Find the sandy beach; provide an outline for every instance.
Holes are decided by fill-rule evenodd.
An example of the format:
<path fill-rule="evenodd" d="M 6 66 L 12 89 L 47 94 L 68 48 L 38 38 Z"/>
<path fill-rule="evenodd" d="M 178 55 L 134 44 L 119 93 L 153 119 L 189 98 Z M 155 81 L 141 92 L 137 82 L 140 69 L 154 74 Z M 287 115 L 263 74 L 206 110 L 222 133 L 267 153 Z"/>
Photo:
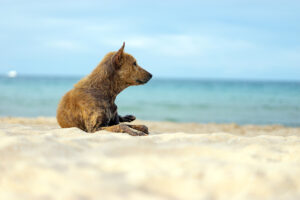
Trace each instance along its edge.
<path fill-rule="evenodd" d="M 300 128 L 290 128 L 278 125 L 266 126 L 239 126 L 235 124 L 206 124 L 136 121 L 137 124 L 144 124 L 149 127 L 151 135 L 143 137 L 133 137 L 125 134 L 111 133 L 102 131 L 92 134 L 88 134 L 76 128 L 62 129 L 58 127 L 55 118 L 12 118 L 6 117 L 0 119 L 0 199 L 6 200 L 21 199 L 65 199 L 76 199 L 80 200 L 97 199 L 214 199 L 300 199 Z"/>

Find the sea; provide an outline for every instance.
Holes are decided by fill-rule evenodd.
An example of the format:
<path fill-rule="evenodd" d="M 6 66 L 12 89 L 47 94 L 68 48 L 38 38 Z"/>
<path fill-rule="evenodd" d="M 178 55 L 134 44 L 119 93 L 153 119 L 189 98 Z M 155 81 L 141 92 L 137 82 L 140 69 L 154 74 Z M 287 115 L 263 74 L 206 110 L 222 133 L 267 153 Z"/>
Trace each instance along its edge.
<path fill-rule="evenodd" d="M 271 124 L 277 124 L 294 127 L 300 126 L 300 82 L 253 81 L 188 79 L 152 79 L 147 84 L 140 86 L 133 86 L 126 89 L 118 95 L 116 102 L 118 109 L 120 115 L 133 114 L 139 119 L 157 121 L 187 122 L 208 123 L 228 123 L 264 125 Z M 58 103 L 61 98 L 81 77 L 73 77 L 19 76 L 14 78 L 10 78 L 5 76 L 0 77 L 0 116 L 24 117 L 55 116 Z"/>

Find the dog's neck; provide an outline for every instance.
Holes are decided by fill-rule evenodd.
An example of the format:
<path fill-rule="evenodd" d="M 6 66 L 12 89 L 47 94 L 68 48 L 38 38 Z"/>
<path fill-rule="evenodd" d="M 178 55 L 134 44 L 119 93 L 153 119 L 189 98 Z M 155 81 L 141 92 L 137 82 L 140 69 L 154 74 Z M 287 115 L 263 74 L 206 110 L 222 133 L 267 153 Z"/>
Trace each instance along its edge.
<path fill-rule="evenodd" d="M 124 83 L 118 79 L 115 74 L 104 74 L 104 76 L 103 77 L 103 73 L 99 74 L 93 72 L 88 76 L 82 79 L 76 84 L 75 83 L 75 88 L 80 89 L 82 89 L 100 94 L 104 98 L 114 101 L 117 95 L 122 91 L 130 85 L 125 83 Z"/>
<path fill-rule="evenodd" d="M 130 85 L 125 84 L 118 80 L 118 78 L 111 76 L 102 80 L 94 82 L 94 84 L 90 86 L 92 88 L 99 91 L 102 94 L 109 98 L 115 99 L 117 95 Z"/>
<path fill-rule="evenodd" d="M 115 70 L 111 60 L 114 53 L 110 51 L 103 59 L 98 65 L 92 72 L 92 73 L 82 79 L 76 84 L 74 86 L 75 88 L 93 91 L 99 94 L 105 98 L 109 100 L 113 100 L 114 101 L 116 97 L 119 93 L 130 85 L 126 83 L 119 78 L 117 73 L 115 73 Z"/>

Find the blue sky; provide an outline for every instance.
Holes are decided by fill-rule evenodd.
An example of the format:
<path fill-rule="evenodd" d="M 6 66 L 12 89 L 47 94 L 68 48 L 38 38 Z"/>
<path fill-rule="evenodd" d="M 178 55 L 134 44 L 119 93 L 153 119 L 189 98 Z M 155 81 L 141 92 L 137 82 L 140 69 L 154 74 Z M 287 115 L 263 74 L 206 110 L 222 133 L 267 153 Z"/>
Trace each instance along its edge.
<path fill-rule="evenodd" d="M 141 66 L 153 73 L 155 77 L 182 78 L 268 79 L 273 80 L 300 80 L 300 1 L 279 0 L 267 1 L 233 1 L 229 0 L 195 1 L 161 1 L 117 1 L 72 0 L 31 1 L 0 0 L 0 43 L 1 47 L 0 74 L 5 74 L 10 70 L 17 70 L 19 74 L 34 75 L 84 75 L 89 73 L 97 64 L 107 52 L 117 50 L 125 40 L 126 44 L 125 51 L 135 56 Z"/>

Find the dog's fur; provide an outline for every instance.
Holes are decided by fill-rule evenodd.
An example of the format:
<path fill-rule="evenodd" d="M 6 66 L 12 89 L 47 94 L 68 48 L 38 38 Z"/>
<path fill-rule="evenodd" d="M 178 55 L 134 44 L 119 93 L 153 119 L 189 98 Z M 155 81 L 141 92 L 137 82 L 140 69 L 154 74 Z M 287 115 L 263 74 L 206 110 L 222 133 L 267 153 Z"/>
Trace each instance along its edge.
<path fill-rule="evenodd" d="M 134 57 L 124 52 L 125 42 L 123 45 L 117 52 L 109 52 L 92 72 L 92 73 L 82 79 L 76 84 L 75 84 L 73 89 L 66 93 L 63 97 L 58 106 L 57 113 L 57 121 L 62 128 L 77 127 L 87 132 L 94 132 L 100 130 L 105 130 L 115 132 L 127 133 L 131 135 L 144 135 L 148 134 L 148 128 L 143 125 L 118 124 L 121 122 L 130 122 L 136 119 L 131 114 L 124 117 L 119 116 L 117 112 L 117 107 L 115 103 L 116 96 L 123 90 L 129 86 L 143 84 L 147 82 L 151 79 L 152 75 L 137 64 Z"/>

